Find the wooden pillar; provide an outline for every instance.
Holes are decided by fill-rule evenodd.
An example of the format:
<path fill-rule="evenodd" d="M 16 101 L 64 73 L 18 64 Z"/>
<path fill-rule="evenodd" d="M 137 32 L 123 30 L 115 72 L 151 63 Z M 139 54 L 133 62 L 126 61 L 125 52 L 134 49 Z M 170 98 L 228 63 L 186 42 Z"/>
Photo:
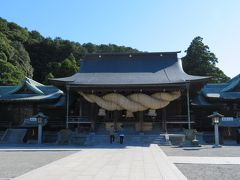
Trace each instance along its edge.
<path fill-rule="evenodd" d="M 139 120 L 140 128 L 140 132 L 143 132 L 143 127 L 144 123 L 143 125 L 144 121 L 143 118 L 144 120 L 144 111 L 139 111 Z"/>
<path fill-rule="evenodd" d="M 83 102 L 82 104 L 82 99 L 80 97 L 79 102 L 79 113 L 78 113 L 81 118 L 82 114 L 82 111 L 83 107 L 82 109 Z"/>
<path fill-rule="evenodd" d="M 189 82 L 187 83 L 186 83 L 187 97 L 187 109 L 188 123 L 188 129 L 191 129 L 191 120 L 190 117 L 191 119 L 190 114 L 190 106 L 189 91 L 189 86 L 190 86 Z"/>
<path fill-rule="evenodd" d="M 18 116 L 17 117 L 15 116 L 16 117 L 14 123 L 14 128 L 17 124 L 18 127 L 19 123 L 20 122 L 21 122 L 22 117 L 21 105 L 18 104 L 17 107 L 18 112 Z M 25 105 L 22 106 L 24 108 Z"/>
<path fill-rule="evenodd" d="M 162 110 L 162 127 L 165 133 L 166 131 L 167 133 L 167 121 L 166 112 L 166 108 L 165 106 Z"/>
<path fill-rule="evenodd" d="M 66 99 L 66 129 L 68 129 L 69 114 L 69 92 L 70 88 L 67 84 L 66 89 L 66 94 L 67 92 Z"/>

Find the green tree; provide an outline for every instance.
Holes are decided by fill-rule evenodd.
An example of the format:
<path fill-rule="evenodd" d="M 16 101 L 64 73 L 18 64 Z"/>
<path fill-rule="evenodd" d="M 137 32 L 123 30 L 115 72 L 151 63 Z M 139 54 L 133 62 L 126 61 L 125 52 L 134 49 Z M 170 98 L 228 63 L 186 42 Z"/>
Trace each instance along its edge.
<path fill-rule="evenodd" d="M 13 53 L 14 49 L 11 45 L 11 41 L 2 33 L 0 31 L 0 51 L 2 55 L 1 54 L 2 58 L 4 55 L 4 59 L 8 60 L 9 59 L 13 56 Z"/>
<path fill-rule="evenodd" d="M 51 72 L 47 74 L 43 83 L 46 84 L 51 84 L 50 79 L 54 78 L 54 76 Z"/>
<path fill-rule="evenodd" d="M 67 58 L 62 62 L 60 67 L 57 73 L 56 72 L 56 77 L 63 77 L 70 76 L 76 73 L 77 71 L 78 73 L 79 67 L 73 55 L 71 53 L 68 58 Z"/>
<path fill-rule="evenodd" d="M 0 59 L 0 85 L 15 85 L 21 82 L 21 81 L 24 77 L 24 73 L 18 68 L 17 68 L 10 63 Z"/>
<path fill-rule="evenodd" d="M 7 38 L 6 35 L 1 32 L 0 33 L 0 59 L 6 61 L 19 68 L 22 69 L 26 76 L 32 78 L 33 73 L 33 69 L 30 63 L 30 59 L 28 53 L 22 43 L 18 41 L 12 41 Z"/>
<path fill-rule="evenodd" d="M 10 22 L 9 24 L 8 22 L 8 29 L 7 36 L 10 40 L 14 41 L 18 41 L 22 43 L 25 43 L 23 42 L 27 41 L 29 34 L 28 35 L 28 30 L 25 28 L 23 28 L 14 23 Z"/>
<path fill-rule="evenodd" d="M 199 37 L 195 37 L 186 51 L 186 56 L 182 58 L 183 62 L 183 67 L 186 73 L 194 75 L 208 76 L 212 77 L 210 82 L 225 82 L 230 79 L 215 65 L 218 63 L 218 59 L 216 57 L 214 53 L 210 52 L 209 47 L 202 42 L 203 38 Z"/>
<path fill-rule="evenodd" d="M 21 42 L 15 41 L 16 42 L 12 42 L 11 44 L 14 49 L 12 57 L 8 60 L 10 62 L 17 67 L 23 70 L 24 74 L 28 77 L 32 78 L 33 74 L 33 69 L 30 63 L 30 58 L 28 52 L 27 52 Z"/>
<path fill-rule="evenodd" d="M 86 49 L 87 53 L 96 53 L 97 49 L 96 45 L 91 43 L 85 43 L 87 44 L 83 44 L 83 47 Z"/>
<path fill-rule="evenodd" d="M 53 74 L 54 78 L 58 73 L 60 66 L 61 68 L 61 63 L 57 62 L 49 62 L 47 65 L 46 73 L 47 72 L 51 72 L 49 73 Z"/>
<path fill-rule="evenodd" d="M 30 33 L 29 31 L 29 36 L 28 40 L 26 44 L 30 44 L 39 43 L 45 38 L 37 31 L 31 31 Z"/>

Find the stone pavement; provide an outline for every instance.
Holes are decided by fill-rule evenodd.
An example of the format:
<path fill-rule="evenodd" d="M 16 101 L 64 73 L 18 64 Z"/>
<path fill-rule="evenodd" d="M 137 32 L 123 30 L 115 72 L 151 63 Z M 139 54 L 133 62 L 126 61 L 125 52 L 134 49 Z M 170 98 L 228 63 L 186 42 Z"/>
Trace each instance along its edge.
<path fill-rule="evenodd" d="M 240 157 L 195 157 L 177 156 L 169 156 L 168 159 L 173 163 L 190 164 L 219 164 L 224 165 L 233 164 L 240 165 Z"/>
<path fill-rule="evenodd" d="M 69 180 L 73 179 L 86 180 L 186 180 L 186 177 L 178 170 L 174 164 L 169 161 L 167 157 L 160 148 L 156 145 L 150 145 L 149 147 L 139 146 L 133 146 L 109 145 L 107 146 L 91 148 L 85 148 L 80 151 L 65 158 L 61 159 L 39 168 L 31 171 L 14 179 L 21 180 L 36 180 L 41 179 L 48 180 Z"/>

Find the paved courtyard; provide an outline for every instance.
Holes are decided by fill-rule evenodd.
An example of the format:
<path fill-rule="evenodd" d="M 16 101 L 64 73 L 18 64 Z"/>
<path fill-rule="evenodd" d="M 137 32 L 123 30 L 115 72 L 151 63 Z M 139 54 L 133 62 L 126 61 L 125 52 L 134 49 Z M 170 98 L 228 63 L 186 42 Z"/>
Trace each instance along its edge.
<path fill-rule="evenodd" d="M 190 180 L 239 180 L 240 178 L 240 165 L 223 165 L 217 164 L 219 165 L 207 164 L 176 164 L 176 165 L 186 177 Z"/>
<path fill-rule="evenodd" d="M 42 167 L 29 172 L 19 177 L 15 178 L 19 180 L 42 179 L 46 180 L 49 179 L 68 180 L 72 179 L 87 180 L 165 180 L 176 179 L 182 180 L 186 179 L 184 175 L 178 170 L 174 164 L 167 160 L 166 156 L 157 145 L 151 145 L 150 147 L 138 146 L 122 147 L 119 145 L 114 146 L 82 149 L 81 151 L 59 160 Z"/>
<path fill-rule="evenodd" d="M 170 146 L 165 146 L 149 145 L 151 146 L 133 145 L 106 144 L 92 147 L 48 146 L 25 146 L 21 147 L 8 146 L 10 147 L 0 146 L 0 157 L 1 161 L 0 168 L 0 179 L 20 179 L 24 180 L 53 179 L 106 180 L 159 180 L 164 179 L 169 180 L 187 179 L 191 180 L 216 179 L 227 180 L 231 179 L 235 180 L 240 179 L 240 146 L 225 146 L 215 149 L 208 145 L 197 148 L 181 148 Z"/>
<path fill-rule="evenodd" d="M 200 147 L 184 147 L 166 146 L 161 146 L 161 148 L 165 153 L 168 156 L 182 156 L 201 157 L 240 157 L 240 146 L 222 146 L 222 148 L 212 148 L 212 145 L 204 145 Z"/>
<path fill-rule="evenodd" d="M 212 145 L 204 145 L 201 147 L 194 148 L 186 147 L 179 147 L 165 146 L 161 146 L 161 148 L 168 157 L 169 160 L 176 165 L 181 172 L 190 180 L 203 180 L 207 179 L 212 180 L 230 180 L 228 179 L 235 180 L 240 180 L 240 146 L 224 146 L 221 148 L 212 148 Z"/>
<path fill-rule="evenodd" d="M 20 150 L 22 151 L 16 150 L 18 151 L 12 150 L 8 151 L 10 150 L 5 151 L 1 150 L 0 153 L 0 179 L 8 179 L 19 176 L 30 171 L 50 163 L 67 156 L 76 152 L 77 151 L 55 151 L 39 151 L 33 150 L 29 151 Z"/>

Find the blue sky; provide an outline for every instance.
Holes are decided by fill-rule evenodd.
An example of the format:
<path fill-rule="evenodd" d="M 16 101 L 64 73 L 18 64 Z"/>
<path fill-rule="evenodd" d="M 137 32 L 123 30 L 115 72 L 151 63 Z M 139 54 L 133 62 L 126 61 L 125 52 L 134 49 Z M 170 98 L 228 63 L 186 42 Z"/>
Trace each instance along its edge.
<path fill-rule="evenodd" d="M 27 0 L 6 0 L 0 2 L 0 16 L 8 20 L 16 23 L 31 30 L 36 30 L 46 37 L 59 37 L 83 43 L 91 42 L 97 44 L 106 44 L 111 43 L 128 46 L 144 51 L 176 51 L 181 50 L 182 52 L 179 57 L 184 56 L 184 52 L 188 47 L 193 38 L 197 36 L 204 37 L 203 42 L 209 46 L 211 51 L 218 57 L 219 63 L 216 65 L 225 72 L 228 76 L 232 77 L 240 73 L 239 67 L 240 53 L 240 0 L 203 0 L 199 1 L 183 0 L 84 0 L 43 0 L 39 1 Z"/>

